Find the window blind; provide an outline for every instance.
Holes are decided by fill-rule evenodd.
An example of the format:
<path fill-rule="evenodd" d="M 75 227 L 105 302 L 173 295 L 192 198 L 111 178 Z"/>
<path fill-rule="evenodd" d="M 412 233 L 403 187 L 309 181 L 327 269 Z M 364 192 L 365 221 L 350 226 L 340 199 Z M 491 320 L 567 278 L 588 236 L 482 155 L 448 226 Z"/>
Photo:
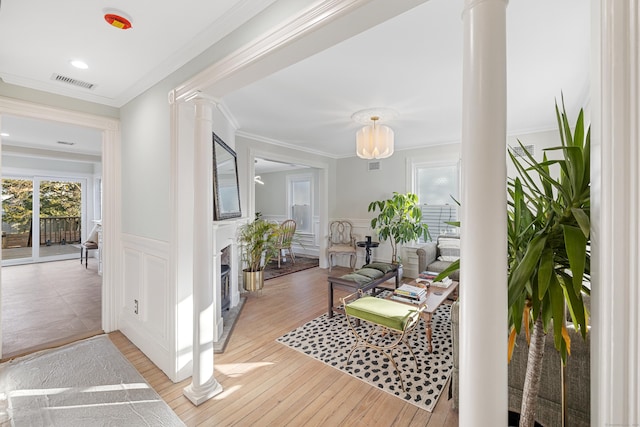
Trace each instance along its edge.
<path fill-rule="evenodd" d="M 433 205 L 421 204 L 422 216 L 422 222 L 428 225 L 430 235 L 432 240 L 435 241 L 440 234 L 458 234 L 458 228 L 446 223 L 458 220 L 457 211 L 458 205 Z"/>

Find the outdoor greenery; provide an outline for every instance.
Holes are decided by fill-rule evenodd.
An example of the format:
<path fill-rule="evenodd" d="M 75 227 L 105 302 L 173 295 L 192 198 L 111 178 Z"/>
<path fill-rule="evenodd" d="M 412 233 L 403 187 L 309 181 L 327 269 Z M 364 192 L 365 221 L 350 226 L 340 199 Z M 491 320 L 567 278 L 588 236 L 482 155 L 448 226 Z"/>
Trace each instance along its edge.
<path fill-rule="evenodd" d="M 397 255 L 398 244 L 403 244 L 415 241 L 422 237 L 426 240 L 430 237 L 427 224 L 422 223 L 422 212 L 418 202 L 418 196 L 412 193 L 402 194 L 394 192 L 392 198 L 385 200 L 371 202 L 368 207 L 368 212 L 375 211 L 377 208 L 380 212 L 377 217 L 371 220 L 371 228 L 374 229 L 381 241 L 389 240 L 392 248 L 392 263 L 400 262 Z"/>
<path fill-rule="evenodd" d="M 2 219 L 3 223 L 12 225 L 12 232 L 23 233 L 30 232 L 33 206 L 33 181 L 22 179 L 2 179 Z M 41 218 L 54 217 L 81 217 L 81 183 L 58 181 L 40 181 L 40 214 Z"/>

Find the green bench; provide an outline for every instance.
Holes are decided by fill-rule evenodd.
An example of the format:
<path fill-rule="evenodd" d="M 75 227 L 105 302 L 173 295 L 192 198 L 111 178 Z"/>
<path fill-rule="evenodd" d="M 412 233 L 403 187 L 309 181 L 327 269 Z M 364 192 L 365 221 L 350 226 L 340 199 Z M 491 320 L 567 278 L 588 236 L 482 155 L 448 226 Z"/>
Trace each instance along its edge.
<path fill-rule="evenodd" d="M 396 264 L 375 262 L 364 266 L 360 269 L 348 274 L 338 277 L 328 277 L 328 317 L 331 318 L 334 312 L 345 313 L 342 307 L 334 305 L 334 289 L 340 289 L 352 293 L 360 291 L 364 294 L 369 291 L 373 291 L 374 295 L 376 294 L 382 284 L 391 279 L 395 278 L 395 289 L 400 285 L 401 271 Z"/>
<path fill-rule="evenodd" d="M 360 347 L 375 349 L 383 353 L 391 362 L 400 380 L 402 390 L 406 392 L 401 374 L 393 357 L 393 350 L 402 343 L 406 345 L 414 361 L 417 371 L 418 367 L 417 360 L 409 343 L 408 338 L 417 325 L 422 311 L 426 306 L 415 306 L 386 299 L 365 295 L 359 291 L 342 299 L 348 324 L 357 339 L 348 356 L 346 363 L 348 364 L 354 351 Z M 359 321 L 364 321 L 373 324 L 373 330 L 366 328 L 359 328 Z"/>

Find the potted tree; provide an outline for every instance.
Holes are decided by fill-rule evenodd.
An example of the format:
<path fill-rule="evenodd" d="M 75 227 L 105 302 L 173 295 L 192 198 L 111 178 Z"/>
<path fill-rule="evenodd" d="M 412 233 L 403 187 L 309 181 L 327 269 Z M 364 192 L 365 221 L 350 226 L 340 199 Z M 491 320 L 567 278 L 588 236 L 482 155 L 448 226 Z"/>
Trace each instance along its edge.
<path fill-rule="evenodd" d="M 563 103 L 561 112 L 556 108 L 561 145 L 547 150 L 562 152 L 560 160 L 548 160 L 545 154 L 541 163 L 533 158 L 522 146 L 525 156 L 521 162 L 510 152 L 510 157 L 520 175 L 508 183 L 508 266 L 509 361 L 517 338 L 523 326 L 529 342 L 527 365 L 519 423 L 521 427 L 534 426 L 544 351 L 545 336 L 553 327 L 554 343 L 564 365 L 570 352 L 570 338 L 566 327 L 567 309 L 575 327 L 585 339 L 587 332 L 587 311 L 582 297 L 591 291 L 583 283 L 590 275 L 590 131 L 584 129 L 582 109 L 572 133 Z M 459 259 L 439 275 L 437 281 L 460 267 Z M 553 166 L 558 167 L 558 175 L 550 171 Z M 566 418 L 566 407 L 562 414 Z"/>
<path fill-rule="evenodd" d="M 398 246 L 407 243 L 415 241 L 422 237 L 425 239 L 430 238 L 427 224 L 422 223 L 422 212 L 418 203 L 418 195 L 411 193 L 403 194 L 394 192 L 392 198 L 385 200 L 371 202 L 368 207 L 368 212 L 379 210 L 379 215 L 371 220 L 371 226 L 375 231 L 381 241 L 389 240 L 392 248 L 392 263 L 399 263 L 399 259 L 397 254 Z"/>
<path fill-rule="evenodd" d="M 511 158 L 517 169 L 519 177 L 509 183 L 508 232 L 509 267 L 508 290 L 510 335 L 509 340 L 509 357 L 512 352 L 516 336 L 523 325 L 530 341 L 521 411 L 520 426 L 532 426 L 534 421 L 546 333 L 553 327 L 554 343 L 564 364 L 570 352 L 570 340 L 566 327 L 567 309 L 575 327 L 585 339 L 587 332 L 587 316 L 583 296 L 591 291 L 583 285 L 590 275 L 590 129 L 585 131 L 581 109 L 572 134 L 563 102 L 562 112 L 556 109 L 561 145 L 548 150 L 558 150 L 563 154 L 560 160 L 547 160 L 546 153 L 541 163 L 527 153 L 521 163 L 510 153 Z M 559 170 L 559 177 L 555 178 L 549 169 L 555 164 Z"/>
<path fill-rule="evenodd" d="M 238 242 L 241 247 L 242 260 L 246 266 L 243 270 L 244 288 L 248 291 L 262 290 L 264 283 L 263 269 L 273 257 L 277 256 L 278 251 L 277 247 L 279 231 L 279 225 L 262 219 L 257 213 L 255 220 L 239 227 L 238 232 Z"/>

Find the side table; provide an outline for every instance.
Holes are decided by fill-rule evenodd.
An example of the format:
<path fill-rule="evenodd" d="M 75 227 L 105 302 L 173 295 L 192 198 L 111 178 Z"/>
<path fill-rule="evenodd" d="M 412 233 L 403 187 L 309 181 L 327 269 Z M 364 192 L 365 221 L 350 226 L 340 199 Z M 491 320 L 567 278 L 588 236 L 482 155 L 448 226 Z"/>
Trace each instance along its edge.
<path fill-rule="evenodd" d="M 357 242 L 357 246 L 365 248 L 366 256 L 365 260 L 365 264 L 369 264 L 370 263 L 371 255 L 371 248 L 376 248 L 379 246 L 379 242 L 375 242 L 366 240 L 368 241 L 361 241 Z"/>

